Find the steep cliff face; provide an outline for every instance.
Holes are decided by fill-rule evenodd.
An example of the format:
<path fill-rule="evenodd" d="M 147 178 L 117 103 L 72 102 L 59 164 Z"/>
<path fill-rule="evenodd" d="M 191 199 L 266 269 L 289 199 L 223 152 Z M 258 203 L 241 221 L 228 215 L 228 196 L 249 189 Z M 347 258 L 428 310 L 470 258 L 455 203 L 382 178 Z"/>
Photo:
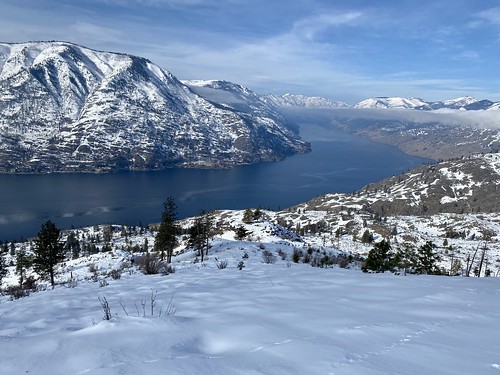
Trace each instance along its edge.
<path fill-rule="evenodd" d="M 18 44 L 0 43 L 0 158 L 0 172 L 28 172 L 154 170 L 174 167 L 227 168 L 235 165 L 278 160 L 294 153 L 308 151 L 310 146 L 276 119 L 265 115 L 244 115 L 231 108 L 218 106 L 196 94 L 171 74 L 143 58 L 122 54 L 96 51 L 62 41 Z"/>

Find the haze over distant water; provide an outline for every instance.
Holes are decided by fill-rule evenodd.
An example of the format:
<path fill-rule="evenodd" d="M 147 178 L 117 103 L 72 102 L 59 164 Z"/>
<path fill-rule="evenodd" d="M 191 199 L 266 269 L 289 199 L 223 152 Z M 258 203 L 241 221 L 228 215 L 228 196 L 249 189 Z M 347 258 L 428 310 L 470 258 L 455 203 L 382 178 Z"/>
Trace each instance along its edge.
<path fill-rule="evenodd" d="M 361 138 L 330 132 L 326 141 L 315 140 L 312 144 L 313 152 L 303 155 L 296 155 L 277 163 L 268 163 L 239 167 L 228 170 L 173 169 L 160 172 L 135 172 L 104 175 L 82 174 L 10 175 L 2 175 L 0 179 L 0 240 L 12 240 L 36 235 L 42 222 L 52 219 L 60 228 L 65 228 L 110 223 L 138 225 L 157 222 L 161 219 L 162 204 L 168 196 L 173 196 L 179 207 L 179 218 L 197 214 L 202 209 L 238 209 L 260 206 L 273 209 L 285 208 L 326 192 L 351 192 L 369 183 L 409 169 L 427 160 L 408 156 L 393 147 L 374 143 Z"/>

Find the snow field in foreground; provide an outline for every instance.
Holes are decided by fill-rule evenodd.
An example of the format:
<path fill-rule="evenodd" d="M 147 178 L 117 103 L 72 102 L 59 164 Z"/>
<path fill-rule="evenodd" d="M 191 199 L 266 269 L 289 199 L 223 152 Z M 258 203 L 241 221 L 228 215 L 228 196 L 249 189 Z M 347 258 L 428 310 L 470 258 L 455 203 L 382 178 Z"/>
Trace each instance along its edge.
<path fill-rule="evenodd" d="M 500 303 L 498 297 L 500 289 L 497 278 L 471 278 L 424 276 L 397 276 L 386 274 L 366 274 L 351 270 L 314 268 L 303 264 L 288 264 L 279 258 L 275 264 L 264 264 L 259 250 L 247 251 L 250 256 L 241 272 L 236 266 L 245 251 L 237 247 L 210 256 L 206 264 L 178 263 L 176 272 L 167 276 L 132 274 L 124 274 L 120 280 L 109 280 L 109 286 L 99 288 L 98 283 L 81 282 L 74 288 L 59 287 L 18 300 L 0 302 L 0 350 L 2 357 L 1 374 L 168 374 L 364 374 L 500 374 Z M 107 297 L 113 316 L 112 321 L 104 321 L 98 297 Z M 171 298 L 176 310 L 174 315 L 157 317 L 161 308 L 165 311 Z M 155 317 L 150 316 L 151 291 L 157 291 Z M 217 269 L 215 258 L 229 260 L 227 269 Z M 146 318 L 140 302 L 145 301 Z M 120 305 L 128 311 L 128 317 Z"/>

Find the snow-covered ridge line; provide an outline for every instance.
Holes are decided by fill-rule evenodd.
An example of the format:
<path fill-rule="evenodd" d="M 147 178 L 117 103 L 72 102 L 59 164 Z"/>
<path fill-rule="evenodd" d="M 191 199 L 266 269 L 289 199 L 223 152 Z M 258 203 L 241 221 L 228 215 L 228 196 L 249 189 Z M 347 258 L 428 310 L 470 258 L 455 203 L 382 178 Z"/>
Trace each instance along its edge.
<path fill-rule="evenodd" d="M 354 108 L 363 109 L 402 109 L 425 110 L 429 111 L 443 109 L 470 110 L 498 110 L 498 103 L 487 100 L 479 100 L 475 98 L 467 96 L 447 100 L 430 102 L 419 98 L 386 97 L 369 98 L 362 101 L 353 106 Z"/>
<path fill-rule="evenodd" d="M 498 189 L 500 182 L 500 153 L 490 153 L 445 161 L 434 164 L 423 165 L 408 172 L 369 184 L 353 194 L 328 194 L 318 197 L 298 206 L 307 209 L 338 211 L 343 207 L 349 207 L 356 210 L 364 209 L 381 216 L 402 215 L 429 215 L 441 213 L 475 213 L 500 212 L 500 203 Z"/>
<path fill-rule="evenodd" d="M 96 51 L 70 43 L 61 42 L 0 43 L 0 163 L 0 172 L 87 172 L 129 170 L 155 170 L 173 167 L 222 168 L 258 162 L 278 160 L 295 153 L 308 151 L 310 146 L 286 126 L 271 111 L 244 112 L 212 103 L 196 94 L 172 75 L 146 59 L 130 55 Z"/>

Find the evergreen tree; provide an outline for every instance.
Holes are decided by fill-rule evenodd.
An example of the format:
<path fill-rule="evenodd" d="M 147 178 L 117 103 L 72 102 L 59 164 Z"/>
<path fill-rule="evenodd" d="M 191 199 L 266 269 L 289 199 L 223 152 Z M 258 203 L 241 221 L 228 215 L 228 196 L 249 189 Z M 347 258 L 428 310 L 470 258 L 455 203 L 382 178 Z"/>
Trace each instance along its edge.
<path fill-rule="evenodd" d="M 239 241 L 243 240 L 248 236 L 249 232 L 243 225 L 239 225 L 235 232 L 235 239 Z"/>
<path fill-rule="evenodd" d="M 24 282 L 28 268 L 31 267 L 32 263 L 31 257 L 30 257 L 26 254 L 26 250 L 24 246 L 22 246 L 20 250 L 17 252 L 16 257 L 16 273 L 19 277 L 19 284 L 22 288 L 24 283 Z"/>
<path fill-rule="evenodd" d="M 256 221 L 261 219 L 263 215 L 263 214 L 260 208 L 256 208 L 254 212 L 253 213 L 253 220 Z"/>
<path fill-rule="evenodd" d="M 397 250 L 394 261 L 398 268 L 403 269 L 404 276 L 408 273 L 412 273 L 417 263 L 417 258 L 415 249 L 412 245 L 407 243 L 402 246 L 404 247 Z"/>
<path fill-rule="evenodd" d="M 418 258 L 416 268 L 416 273 L 421 274 L 439 274 L 441 273 L 438 267 L 437 268 L 437 263 L 440 259 L 438 254 L 433 250 L 437 247 L 430 241 L 428 241 L 419 248 L 418 254 Z"/>
<path fill-rule="evenodd" d="M 376 243 L 372 249 L 369 253 L 365 263 L 362 268 L 363 273 L 364 272 L 372 271 L 377 272 L 382 272 L 389 271 L 393 269 L 394 261 L 393 257 L 391 253 L 391 246 L 389 242 L 384 239 L 380 242 Z"/>
<path fill-rule="evenodd" d="M 244 212 L 242 221 L 247 224 L 253 223 L 254 215 L 251 209 L 246 209 Z"/>
<path fill-rule="evenodd" d="M 208 212 L 202 211 L 201 215 L 196 218 L 194 224 L 189 231 L 190 237 L 189 242 L 190 246 L 198 250 L 198 255 L 201 256 L 201 260 L 203 263 L 205 252 L 208 256 L 209 245 L 209 241 L 212 236 L 213 224 L 213 220 L 212 215 Z"/>
<path fill-rule="evenodd" d="M 113 228 L 111 224 L 108 224 L 103 227 L 103 238 L 104 242 L 108 244 L 109 243 L 111 242 L 113 234 Z"/>
<path fill-rule="evenodd" d="M 0 286 L 2 285 L 2 281 L 5 276 L 7 275 L 8 271 L 7 264 L 3 255 L 4 254 L 0 254 Z"/>
<path fill-rule="evenodd" d="M 178 245 L 177 235 L 179 231 L 178 225 L 175 223 L 177 212 L 177 207 L 173 198 L 169 196 L 164 204 L 164 211 L 162 215 L 162 220 L 155 238 L 154 249 L 161 253 L 161 260 L 164 260 L 166 252 L 167 258 L 167 263 L 171 263 L 174 248 Z"/>
<path fill-rule="evenodd" d="M 64 259 L 64 250 L 62 244 L 59 242 L 60 238 L 60 231 L 52 221 L 49 220 L 42 225 L 37 238 L 35 239 L 34 254 L 33 262 L 35 271 L 42 277 L 49 277 L 53 288 L 55 284 L 54 278 L 55 270 L 55 266 Z"/>

